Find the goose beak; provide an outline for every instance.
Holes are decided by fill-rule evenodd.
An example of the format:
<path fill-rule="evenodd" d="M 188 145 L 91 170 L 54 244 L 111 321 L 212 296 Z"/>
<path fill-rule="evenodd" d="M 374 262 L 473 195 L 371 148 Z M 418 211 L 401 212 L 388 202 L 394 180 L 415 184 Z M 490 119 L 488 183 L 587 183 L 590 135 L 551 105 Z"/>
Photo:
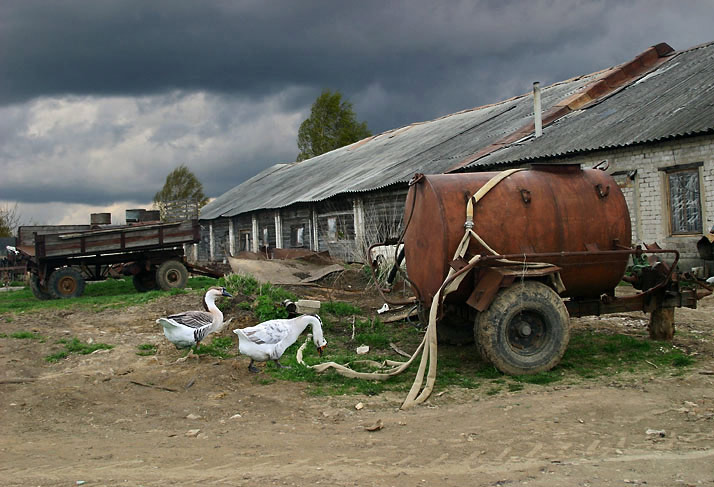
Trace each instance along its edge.
<path fill-rule="evenodd" d="M 317 347 L 317 350 L 320 357 L 322 357 L 323 351 L 325 347 L 326 346 L 320 346 L 322 347 Z"/>
<path fill-rule="evenodd" d="M 223 288 L 222 291 L 222 296 L 231 297 L 232 297 L 232 296 L 229 292 L 224 289 L 226 288 Z"/>

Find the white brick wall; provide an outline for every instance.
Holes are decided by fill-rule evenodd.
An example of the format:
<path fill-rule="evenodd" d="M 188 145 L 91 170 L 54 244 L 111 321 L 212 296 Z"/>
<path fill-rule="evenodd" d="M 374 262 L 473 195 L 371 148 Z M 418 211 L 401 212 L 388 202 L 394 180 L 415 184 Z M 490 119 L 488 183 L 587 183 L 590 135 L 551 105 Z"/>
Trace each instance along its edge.
<path fill-rule="evenodd" d="M 668 202 L 665 179 L 666 173 L 657 169 L 702 162 L 699 172 L 703 230 L 706 232 L 714 226 L 714 136 L 708 135 L 633 147 L 603 151 L 572 159 L 585 167 L 591 167 L 606 158 L 610 164 L 608 173 L 638 170 L 631 188 L 622 188 L 630 211 L 632 223 L 633 243 L 648 243 L 657 242 L 661 247 L 679 250 L 681 254 L 681 270 L 689 270 L 692 265 L 702 265 L 696 247 L 696 242 L 701 238 L 701 234 L 682 236 L 672 236 L 670 230 Z M 564 162 L 561 160 L 555 160 L 551 162 Z"/>

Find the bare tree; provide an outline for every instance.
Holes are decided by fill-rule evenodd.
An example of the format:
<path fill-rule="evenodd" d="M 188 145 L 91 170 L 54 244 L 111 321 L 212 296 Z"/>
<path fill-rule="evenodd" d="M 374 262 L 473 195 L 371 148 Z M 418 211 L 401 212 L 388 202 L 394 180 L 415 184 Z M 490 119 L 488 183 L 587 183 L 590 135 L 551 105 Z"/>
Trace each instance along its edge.
<path fill-rule="evenodd" d="M 0 208 L 0 237 L 13 237 L 16 233 L 21 219 L 19 213 L 17 204 L 16 202 L 14 206 L 6 204 Z"/>

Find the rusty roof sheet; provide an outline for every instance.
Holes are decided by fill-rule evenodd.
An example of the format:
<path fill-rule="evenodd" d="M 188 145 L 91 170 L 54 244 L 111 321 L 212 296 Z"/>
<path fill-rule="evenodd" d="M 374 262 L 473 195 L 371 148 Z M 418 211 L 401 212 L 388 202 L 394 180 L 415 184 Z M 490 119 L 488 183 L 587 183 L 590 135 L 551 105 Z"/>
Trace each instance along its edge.
<path fill-rule="evenodd" d="M 298 203 L 322 201 L 336 195 L 369 191 L 408 181 L 417 172 L 433 174 L 455 170 L 473 170 L 484 166 L 520 163 L 536 159 L 608 147 L 627 145 L 713 130 L 714 121 L 714 43 L 672 55 L 660 45 L 651 48 L 624 65 L 546 86 L 541 89 L 543 111 L 554 121 L 544 127 L 544 136 L 533 140 L 528 131 L 533 119 L 533 96 L 529 93 L 490 105 L 462 111 L 433 120 L 414 124 L 380 134 L 305 161 L 273 166 L 241 184 L 207 204 L 201 211 L 201 219 L 231 216 L 262 209 L 278 209 Z"/>
<path fill-rule="evenodd" d="M 470 164 L 468 168 L 473 170 L 484 166 L 530 162 L 540 159 L 548 159 L 590 151 L 629 146 L 688 136 L 714 133 L 714 42 L 677 53 L 658 68 L 596 103 L 583 109 L 573 111 L 544 129 L 542 137 L 528 139 L 501 149 Z"/>

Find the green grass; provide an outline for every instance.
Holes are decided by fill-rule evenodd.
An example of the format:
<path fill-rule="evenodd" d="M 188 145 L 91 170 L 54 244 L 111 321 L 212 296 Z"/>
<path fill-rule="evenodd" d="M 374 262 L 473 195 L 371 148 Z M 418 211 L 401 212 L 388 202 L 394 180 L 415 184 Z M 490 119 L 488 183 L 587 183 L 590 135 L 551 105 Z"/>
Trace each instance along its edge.
<path fill-rule="evenodd" d="M 342 302 L 336 301 L 330 301 L 321 304 L 321 312 L 331 314 L 340 317 L 355 315 L 358 315 L 362 313 L 360 308 L 349 303 Z"/>
<path fill-rule="evenodd" d="M 157 352 L 157 346 L 152 344 L 141 344 L 137 346 L 138 352 L 137 350 L 136 355 L 143 356 L 148 356 L 155 355 Z"/>
<path fill-rule="evenodd" d="M 38 334 L 32 332 L 26 331 L 21 331 L 17 332 L 15 332 L 8 335 L 12 338 L 19 339 L 22 339 L 43 340 L 43 337 Z"/>
<path fill-rule="evenodd" d="M 75 308 L 99 310 L 111 308 L 120 308 L 144 304 L 165 295 L 183 294 L 190 291 L 182 289 L 174 289 L 170 291 L 155 290 L 144 293 L 140 293 L 135 290 L 131 278 L 124 279 L 108 279 L 104 281 L 88 284 L 83 295 L 79 298 L 65 299 L 39 300 L 32 293 L 28 287 L 21 290 L 11 291 L 0 293 L 0 314 L 28 312 L 45 309 L 68 309 Z M 187 286 L 196 292 L 198 290 L 203 291 L 209 287 L 217 284 L 218 280 L 204 277 L 191 277 Z"/>
<path fill-rule="evenodd" d="M 614 335 L 608 333 L 573 330 L 569 347 L 560 365 L 549 371 L 531 375 L 513 376 L 504 375 L 493 366 L 478 359 L 473 346 L 459 347 L 440 345 L 435 393 L 453 387 L 481 390 L 483 394 L 490 396 L 506 393 L 517 393 L 525 389 L 526 385 L 545 386 L 560 382 L 574 383 L 616 376 L 624 380 L 639 375 L 665 374 L 677 375 L 696 362 L 693 358 L 685 354 L 668 343 L 651 341 L 645 336 Z M 356 320 L 356 333 L 354 341 L 350 340 L 351 324 L 331 325 L 331 332 L 325 335 L 329 342 L 325 355 L 319 359 L 311 343 L 306 347 L 304 359 L 307 364 L 315 364 L 324 361 L 334 361 L 341 364 L 349 364 L 354 370 L 367 371 L 364 367 L 353 362 L 366 358 L 379 362 L 385 359 L 403 361 L 407 359 L 393 353 L 388 347 L 388 342 L 395 342 L 404 350 L 414 350 L 423 336 L 406 323 L 384 325 L 377 321 Z M 412 386 L 419 359 L 404 373 L 384 381 L 375 381 L 346 378 L 332 371 L 319 374 L 295 363 L 295 354 L 304 337 L 287 350 L 281 361 L 291 369 L 279 369 L 269 362 L 264 369 L 272 379 L 305 382 L 308 386 L 308 393 L 315 395 L 357 394 L 375 395 L 385 391 L 406 391 Z M 373 333 L 379 336 L 379 340 L 370 342 L 371 351 L 365 356 L 357 355 L 354 349 Z"/>
<path fill-rule="evenodd" d="M 228 358 L 236 356 L 230 352 L 234 345 L 234 340 L 230 337 L 214 337 L 210 344 L 201 344 L 195 348 L 195 353 L 201 355 L 208 355 L 221 358 Z"/>
<path fill-rule="evenodd" d="M 71 340 L 63 339 L 56 343 L 64 345 L 64 350 L 56 352 L 45 357 L 45 360 L 49 362 L 57 362 L 67 357 L 71 354 L 79 354 L 86 355 L 98 350 L 106 350 L 114 348 L 114 346 L 102 343 L 95 343 L 89 344 L 81 342 L 76 338 L 72 338 Z"/>
<path fill-rule="evenodd" d="M 625 380 L 632 374 L 679 374 L 695 363 L 694 359 L 667 343 L 650 341 L 644 332 L 638 336 L 614 334 L 573 329 L 569 348 L 559 366 L 547 372 L 513 377 L 504 375 L 494 367 L 479 360 L 473 346 L 461 347 L 440 346 L 435 393 L 451 387 L 477 389 L 483 394 L 517 393 L 527 386 L 544 386 L 559 382 L 572 383 L 616 376 Z M 35 298 L 28 289 L 0 293 L 0 313 L 6 321 L 21 320 L 21 313 L 42 309 L 78 308 L 96 310 L 140 305 L 164 295 L 190 292 L 201 293 L 212 285 L 225 285 L 232 294 L 241 294 L 250 298 L 236 307 L 254 311 L 256 321 L 282 316 L 282 299 L 298 299 L 282 288 L 268 284 L 260 284 L 252 277 L 230 275 L 218 280 L 204 277 L 190 278 L 188 285 L 192 290 L 155 291 L 136 293 L 131 280 L 109 280 L 87 286 L 83 297 L 74 299 L 42 301 Z M 390 349 L 390 342 L 407 351 L 415 350 L 424 333 L 407 322 L 385 324 L 373 317 L 364 315 L 360 308 L 344 302 L 325 302 L 320 311 L 328 344 L 324 357 L 319 358 L 313 345 L 307 345 L 304 358 L 308 364 L 330 361 L 351 365 L 355 370 L 366 371 L 371 369 L 356 362 L 365 358 L 379 362 L 388 359 L 399 361 L 407 360 Z M 291 381 L 307 383 L 308 393 L 315 395 L 346 394 L 354 393 L 372 395 L 387 391 L 405 392 L 411 387 L 418 365 L 419 359 L 404 373 L 382 381 L 376 381 L 346 378 L 332 371 L 320 374 L 297 364 L 295 358 L 297 349 L 304 339 L 304 334 L 284 355 L 280 362 L 292 368 L 279 370 L 271 361 L 266 364 L 264 373 L 254 377 L 257 384 Z M 234 357 L 235 343 L 232 337 L 215 337 L 208 343 L 201 344 L 194 353 L 221 358 Z M 84 344 L 76 338 L 60 342 L 65 348 L 46 357 L 46 361 L 55 362 L 73 353 L 84 354 L 113 346 L 104 344 Z M 0 337 L 40 341 L 45 339 L 34 333 L 22 331 Z M 157 347 L 149 344 L 138 345 L 137 355 L 154 355 Z M 363 344 L 369 345 L 371 351 L 366 355 L 357 355 L 355 349 Z"/>

